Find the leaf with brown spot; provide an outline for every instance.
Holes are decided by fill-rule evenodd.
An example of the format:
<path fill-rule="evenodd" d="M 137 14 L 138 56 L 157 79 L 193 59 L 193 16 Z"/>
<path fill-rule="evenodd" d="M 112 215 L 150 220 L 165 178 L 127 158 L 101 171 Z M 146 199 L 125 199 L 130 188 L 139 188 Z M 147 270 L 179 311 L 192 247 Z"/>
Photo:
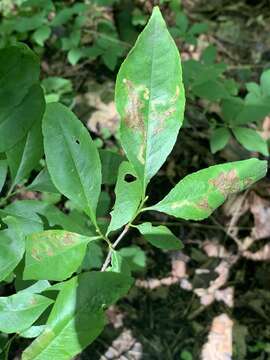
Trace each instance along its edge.
<path fill-rule="evenodd" d="M 199 171 L 187 176 L 178 183 L 169 193 L 166 197 L 157 204 L 146 209 L 160 211 L 179 218 L 194 220 L 201 220 L 206 218 L 218 207 L 223 203 L 230 194 L 243 190 L 260 179 L 265 176 L 267 169 L 267 162 L 253 158 L 253 159 L 217 165 Z"/>
<path fill-rule="evenodd" d="M 29 235 L 26 239 L 26 249 L 25 266 L 23 276 L 24 280 L 52 280 L 59 281 L 67 279 L 69 277 L 78 269 L 82 262 L 84 257 L 87 245 L 90 241 L 98 239 L 95 237 L 89 237 L 62 230 L 49 230 Z"/>
<path fill-rule="evenodd" d="M 116 83 L 116 92 L 115 96 L 116 106 L 121 118 L 120 133 L 120 139 L 129 161 L 133 166 L 142 184 L 143 195 L 148 183 L 161 167 L 174 146 L 180 128 L 183 120 L 185 99 L 180 58 L 178 50 L 169 32 L 158 8 L 156 7 L 147 25 L 139 37 L 135 45 L 122 65 L 119 72 Z"/>

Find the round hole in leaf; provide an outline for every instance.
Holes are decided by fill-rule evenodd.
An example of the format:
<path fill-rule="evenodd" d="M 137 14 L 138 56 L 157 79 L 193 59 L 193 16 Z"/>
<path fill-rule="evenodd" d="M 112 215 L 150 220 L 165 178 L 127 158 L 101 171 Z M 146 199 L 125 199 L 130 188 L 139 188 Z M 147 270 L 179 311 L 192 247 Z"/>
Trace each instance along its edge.
<path fill-rule="evenodd" d="M 131 174 L 126 174 L 124 178 L 125 181 L 129 183 L 130 183 L 134 182 L 137 178 Z"/>

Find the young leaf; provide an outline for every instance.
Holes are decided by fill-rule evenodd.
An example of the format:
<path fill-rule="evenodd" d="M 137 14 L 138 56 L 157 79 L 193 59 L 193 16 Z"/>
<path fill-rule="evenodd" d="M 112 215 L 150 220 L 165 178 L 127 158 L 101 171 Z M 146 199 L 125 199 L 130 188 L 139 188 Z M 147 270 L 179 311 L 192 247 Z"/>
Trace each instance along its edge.
<path fill-rule="evenodd" d="M 7 297 L 0 297 L 0 331 L 7 333 L 11 333 L 18 332 L 22 331 L 30 327 L 39 317 L 50 304 L 54 301 L 41 295 L 35 294 L 25 291 L 21 291 L 14 295 Z"/>
<path fill-rule="evenodd" d="M 104 308 L 114 303 L 121 297 L 125 295 L 131 286 L 131 278 L 122 274 L 109 272 L 88 272 L 80 275 L 64 282 L 47 322 L 45 331 L 25 350 L 22 356 L 22 360 L 31 360 L 35 359 L 44 360 L 50 359 L 65 360 L 69 360 L 79 353 L 88 345 L 93 342 L 103 329 L 105 322 Z"/>
<path fill-rule="evenodd" d="M 56 103 L 49 103 L 46 109 L 43 122 L 44 146 L 48 169 L 52 180 L 57 189 L 68 198 L 74 202 L 78 208 L 82 208 L 91 219 L 94 224 L 96 224 L 96 209 L 101 187 L 101 167 L 100 160 L 97 149 L 90 136 L 87 130 L 71 111 L 63 105 Z"/>
<path fill-rule="evenodd" d="M 161 225 L 157 226 L 153 226 L 150 222 L 148 222 L 141 224 L 136 226 L 136 227 L 149 243 L 158 248 L 166 250 L 179 250 L 183 248 L 183 245 L 181 241 L 165 226 Z"/>
<path fill-rule="evenodd" d="M 169 193 L 166 197 L 157 204 L 146 209 L 149 210 L 156 210 L 180 218 L 188 220 L 201 220 L 206 218 L 218 207 L 223 203 L 230 194 L 243 190 L 265 176 L 267 169 L 267 162 L 252 158 L 252 159 L 229 163 L 217 165 L 201 170 L 187 176 L 176 185 Z"/>
<path fill-rule="evenodd" d="M 159 9 L 156 6 L 147 25 L 139 37 L 135 45 L 123 63 L 117 76 L 115 97 L 117 109 L 121 117 L 120 140 L 129 160 L 133 166 L 142 183 L 144 192 L 149 181 L 161 167 L 174 145 L 183 120 L 185 98 L 182 80 L 182 73 L 179 52 L 167 29 Z"/>
<path fill-rule="evenodd" d="M 111 213 L 111 221 L 107 233 L 118 229 L 129 222 L 133 218 L 140 203 L 142 191 L 142 187 L 140 182 L 137 177 L 136 173 L 129 162 L 124 162 L 120 165 L 118 177 L 115 190 L 116 198 L 113 210 Z"/>
<path fill-rule="evenodd" d="M 50 230 L 30 235 L 26 238 L 26 247 L 25 266 L 23 276 L 23 280 L 34 280 L 43 279 L 59 281 L 67 279 L 69 277 L 78 269 L 82 262 L 86 251 L 87 245 L 91 240 L 97 239 L 97 237 L 87 237 L 62 230 Z"/>
<path fill-rule="evenodd" d="M 7 171 L 7 161 L 5 160 L 0 160 L 0 193 L 4 185 L 6 179 Z"/>
<path fill-rule="evenodd" d="M 27 178 L 30 173 L 35 167 L 38 163 L 40 159 L 43 155 L 43 144 L 41 126 L 41 121 L 35 123 L 26 136 L 12 148 L 6 152 L 7 159 L 8 163 L 11 173 L 13 186 L 18 184 Z"/>
<path fill-rule="evenodd" d="M 220 150 L 224 148 L 228 142 L 230 137 L 230 133 L 228 129 L 226 128 L 216 128 L 211 135 L 210 142 L 211 153 L 215 153 Z"/>
<path fill-rule="evenodd" d="M 25 45 L 20 44 L 6 48 L 0 50 L 0 152 L 6 151 L 12 147 L 25 136 L 34 123 L 40 121 L 43 115 L 45 104 L 43 92 L 38 82 L 39 74 L 39 62 L 37 56 Z"/>
<path fill-rule="evenodd" d="M 23 256 L 25 249 L 25 243 L 24 236 L 22 232 L 16 219 L 12 217 L 8 217 L 3 220 L 9 225 L 8 229 L 0 231 L 0 281 L 4 280 L 15 268 L 21 260 Z"/>
<path fill-rule="evenodd" d="M 248 150 L 250 151 L 254 151 L 259 152 L 267 157 L 269 154 L 267 143 L 256 131 L 250 128 L 238 127 L 236 127 L 232 129 L 234 135 L 240 144 Z"/>

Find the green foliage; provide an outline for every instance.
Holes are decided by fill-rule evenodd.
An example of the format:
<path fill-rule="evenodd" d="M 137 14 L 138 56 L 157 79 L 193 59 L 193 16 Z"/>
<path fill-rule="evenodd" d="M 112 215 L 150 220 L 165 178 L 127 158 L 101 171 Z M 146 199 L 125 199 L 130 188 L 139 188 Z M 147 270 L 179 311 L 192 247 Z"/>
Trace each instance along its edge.
<path fill-rule="evenodd" d="M 21 279 L 22 289 L 15 294 L 0 298 L 0 330 L 6 333 L 17 333 L 29 338 L 36 338 L 23 353 L 22 360 L 71 359 L 97 338 L 105 326 L 104 310 L 128 292 L 133 282 L 131 274 L 144 269 L 146 264 L 145 254 L 138 246 L 124 247 L 118 251 L 117 246 L 131 228 L 152 245 L 162 250 L 178 249 L 182 247 L 181 241 L 164 225 L 153 226 L 149 221 L 137 223 L 142 212 L 146 218 L 150 209 L 185 219 L 200 220 L 206 218 L 232 194 L 248 187 L 265 176 L 267 163 L 254 158 L 247 160 L 213 166 L 184 177 L 157 205 L 147 204 L 149 182 L 165 162 L 175 143 L 183 120 L 185 97 L 179 53 L 158 8 L 155 8 L 149 21 L 119 71 L 115 94 L 117 107 L 121 118 L 120 141 L 128 160 L 117 154 L 104 150 L 99 151 L 86 129 L 69 108 L 55 101 L 71 90 L 69 83 L 55 78 L 42 82 L 48 97 L 44 116 L 45 96 L 39 82 L 39 63 L 37 57 L 24 44 L 7 47 L 0 51 L 1 114 L 0 118 L 1 140 L 0 185 L 5 195 L 1 198 L 0 263 L 1 282 Z M 55 6 L 49 1 L 36 1 L 24 2 L 25 10 L 34 3 L 38 12 L 29 19 L 21 18 L 17 25 L 11 22 L 17 33 L 35 31 L 35 41 L 44 42 L 44 14 Z M 205 88 L 207 71 L 212 74 L 212 83 L 218 85 L 224 68 L 212 64 L 214 57 L 213 50 L 208 50 L 203 56 L 198 68 L 203 73 L 198 81 L 195 75 L 190 76 L 190 86 L 196 95 Z M 61 9 L 51 21 L 55 27 L 61 26 L 74 17 L 76 26 L 84 21 L 85 3 L 76 3 L 71 8 Z M 17 200 L 8 204 L 10 197 L 22 186 L 41 192 L 42 200 Z M 116 182 L 115 201 L 109 224 L 108 219 L 109 195 L 100 189 L 102 184 L 110 185 Z M 68 39 L 62 40 L 67 51 L 75 50 L 81 33 L 77 28 Z M 238 123 L 233 130 L 236 137 L 246 146 L 249 136 L 241 134 L 243 124 Z M 226 83 L 215 100 L 221 99 L 226 92 L 226 100 L 230 101 L 234 92 Z M 222 141 L 213 142 L 213 150 L 219 150 L 228 140 L 228 132 L 221 132 Z M 253 133 L 254 148 L 267 154 L 267 150 Z M 114 54 L 116 59 L 105 62 L 112 68 L 121 51 L 111 46 L 109 52 Z M 262 97 L 268 89 L 268 74 L 261 78 Z M 106 22 L 101 26 L 104 33 L 113 31 Z M 107 258 L 103 259 L 102 244 L 108 247 Z M 99 39 L 98 46 L 108 49 L 108 43 Z M 26 280 L 39 280 L 27 289 Z M 39 174 L 33 181 L 30 175 L 32 170 Z M 196 72 L 197 66 L 190 62 L 190 67 Z M 48 94 L 60 95 L 49 99 Z M 181 356 L 187 358 L 189 354 L 183 352 Z M 45 160 L 39 161 L 45 151 Z M 48 280 L 57 282 L 52 286 Z"/>

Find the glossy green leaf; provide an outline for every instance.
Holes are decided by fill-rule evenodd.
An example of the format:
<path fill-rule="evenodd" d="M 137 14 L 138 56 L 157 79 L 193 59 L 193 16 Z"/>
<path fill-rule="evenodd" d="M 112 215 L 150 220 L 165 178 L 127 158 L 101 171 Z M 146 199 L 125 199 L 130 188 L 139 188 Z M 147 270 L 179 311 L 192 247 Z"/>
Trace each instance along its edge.
<path fill-rule="evenodd" d="M 7 223 L 9 227 L 7 229 L 0 231 L 0 281 L 4 280 L 15 268 L 21 260 L 24 254 L 25 248 L 25 242 L 24 235 L 21 230 L 19 224 L 15 218 L 11 217 L 4 218 L 5 223 Z"/>
<path fill-rule="evenodd" d="M 270 69 L 268 69 L 263 72 L 260 79 L 260 83 L 263 97 L 264 96 L 266 96 L 270 97 Z"/>
<path fill-rule="evenodd" d="M 70 280 L 64 283 L 47 322 L 46 330 L 25 350 L 22 356 L 22 360 L 47 360 L 51 359 L 64 360 L 69 360 L 79 353 L 97 337 L 101 332 L 105 324 L 104 308 L 114 303 L 121 297 L 125 295 L 131 286 L 131 278 L 118 273 L 106 272 L 90 272 L 74 277 Z"/>
<path fill-rule="evenodd" d="M 269 154 L 267 143 L 254 129 L 241 127 L 236 127 L 232 129 L 232 130 L 235 137 L 241 145 L 250 151 L 254 151 L 259 152 L 267 157 Z"/>
<path fill-rule="evenodd" d="M 226 128 L 217 128 L 212 132 L 210 140 L 210 144 L 211 152 L 214 153 L 224 148 L 228 142 L 230 137 L 230 133 L 228 129 Z"/>
<path fill-rule="evenodd" d="M 6 48 L 0 50 L 0 152 L 6 151 L 12 147 L 25 136 L 34 123 L 40 121 L 43 115 L 45 103 L 43 92 L 38 82 L 39 74 L 39 63 L 38 59 L 30 49 L 26 45 L 18 44 L 18 45 Z"/>
<path fill-rule="evenodd" d="M 101 187 L 101 165 L 97 149 L 90 136 L 87 130 L 71 111 L 63 105 L 56 103 L 52 103 L 47 105 L 46 111 L 44 116 L 43 125 L 44 143 L 47 166 L 52 180 L 57 189 L 68 198 L 74 202 L 79 209 L 83 209 L 90 217 L 93 223 L 96 224 L 96 209 Z"/>
<path fill-rule="evenodd" d="M 156 7 L 147 25 L 139 37 L 135 45 L 123 63 L 117 76 L 115 97 L 117 109 L 121 117 L 120 140 L 129 160 L 133 166 L 142 183 L 144 192 L 149 181 L 156 173 L 163 164 L 174 145 L 183 120 L 185 98 L 182 80 L 182 73 L 179 52 L 167 29 L 159 9 Z"/>
<path fill-rule="evenodd" d="M 41 126 L 41 121 L 37 121 L 34 125 L 30 130 L 26 136 L 12 148 L 6 152 L 7 159 L 8 163 L 11 173 L 13 186 L 18 184 L 27 179 L 27 178 L 30 173 L 37 165 L 39 161 L 43 155 L 43 144 Z"/>
<path fill-rule="evenodd" d="M 129 162 L 123 162 L 120 166 L 115 191 L 116 198 L 113 210 L 111 213 L 111 221 L 107 233 L 118 229 L 129 222 L 133 218 L 140 203 L 142 194 L 142 188 L 141 183 L 138 179 L 136 174 L 134 170 Z"/>
<path fill-rule="evenodd" d="M 0 193 L 4 185 L 6 179 L 7 173 L 7 169 L 8 169 L 7 165 L 7 161 L 5 160 L 0 160 Z"/>
<path fill-rule="evenodd" d="M 201 220 L 206 218 L 218 207 L 223 203 L 230 194 L 243 190 L 265 176 L 267 169 L 267 162 L 252 158 L 252 159 L 229 163 L 217 165 L 201 170 L 187 176 L 176 185 L 169 193 L 166 197 L 157 204 L 146 209 L 160 211 L 179 218 L 194 220 Z"/>
<path fill-rule="evenodd" d="M 11 333 L 18 332 L 22 331 L 30 327 L 40 316 L 49 305 L 54 302 L 52 300 L 41 295 L 35 294 L 25 291 L 21 291 L 14 295 L 7 297 L 0 297 L 0 331 L 7 333 Z"/>
<path fill-rule="evenodd" d="M 74 233 L 63 230 L 49 230 L 43 232 L 37 233 L 27 236 L 26 241 L 26 247 L 25 266 L 23 274 L 24 281 L 30 279 L 34 280 L 43 279 L 60 281 L 68 278 L 78 269 L 82 262 L 86 251 L 87 244 L 92 240 L 96 240 L 98 237 L 87 237 Z"/>
<path fill-rule="evenodd" d="M 148 242 L 154 246 L 161 249 L 168 250 L 179 250 L 183 248 L 183 245 L 181 241 L 165 226 L 161 225 L 157 226 L 153 226 L 150 222 L 146 222 L 136 226 L 136 227 Z"/>

